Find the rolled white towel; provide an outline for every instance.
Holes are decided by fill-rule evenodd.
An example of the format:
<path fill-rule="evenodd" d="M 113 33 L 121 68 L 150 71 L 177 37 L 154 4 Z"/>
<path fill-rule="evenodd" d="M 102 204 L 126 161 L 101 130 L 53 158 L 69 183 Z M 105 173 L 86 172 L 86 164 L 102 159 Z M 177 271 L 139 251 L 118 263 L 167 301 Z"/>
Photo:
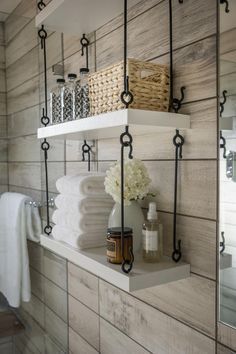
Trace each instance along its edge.
<path fill-rule="evenodd" d="M 52 234 L 54 238 L 55 239 L 66 243 L 75 248 L 80 249 L 92 248 L 105 246 L 106 244 L 106 234 L 100 231 L 87 233 L 81 233 L 71 230 L 72 229 L 62 227 L 58 225 L 55 225 L 52 230 Z"/>
<path fill-rule="evenodd" d="M 77 196 L 60 194 L 55 199 L 55 204 L 58 209 L 65 210 L 70 210 L 71 213 L 90 214 L 98 214 L 109 215 L 110 212 L 114 204 L 114 201 L 108 196 L 98 198 L 94 197 L 85 197 L 81 198 Z"/>
<path fill-rule="evenodd" d="M 91 173 L 82 173 L 77 175 L 69 176 L 64 176 L 60 178 L 56 181 L 56 186 L 58 191 L 62 194 L 69 194 L 83 196 L 104 196 L 106 195 L 104 183 L 105 178 L 105 174 L 101 173 L 89 172 Z"/>
<path fill-rule="evenodd" d="M 71 229 L 82 233 L 85 232 L 92 232 L 101 231 L 105 234 L 107 228 L 108 220 L 108 214 L 94 214 L 84 215 L 77 213 L 71 213 L 71 211 L 69 208 L 67 211 L 59 209 L 55 211 L 54 212 L 52 216 L 52 221 L 57 225 Z"/>

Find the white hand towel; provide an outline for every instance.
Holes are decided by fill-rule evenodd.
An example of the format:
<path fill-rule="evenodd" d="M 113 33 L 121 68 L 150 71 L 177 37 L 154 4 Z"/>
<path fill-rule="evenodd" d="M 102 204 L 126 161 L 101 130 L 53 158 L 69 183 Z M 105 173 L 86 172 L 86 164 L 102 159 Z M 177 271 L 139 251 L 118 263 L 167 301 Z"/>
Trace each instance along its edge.
<path fill-rule="evenodd" d="M 58 209 L 65 210 L 70 210 L 71 213 L 90 214 L 98 214 L 109 215 L 114 204 L 114 201 L 108 196 L 103 198 L 89 197 L 85 197 L 81 198 L 77 196 L 60 194 L 55 199 L 55 204 Z"/>
<path fill-rule="evenodd" d="M 58 225 L 53 226 L 52 234 L 53 236 L 56 240 L 64 242 L 75 248 L 80 249 L 85 249 L 90 248 L 101 247 L 106 245 L 106 233 L 99 231 L 87 234 L 88 233 L 81 233 L 71 230 L 72 229 L 62 227 Z"/>
<path fill-rule="evenodd" d="M 77 175 L 71 176 L 64 176 L 60 178 L 56 181 L 56 186 L 58 191 L 62 194 L 69 194 L 83 196 L 104 196 L 106 195 L 104 183 L 105 178 L 105 174 L 101 173 L 89 172 L 91 173 L 82 173 Z"/>
<path fill-rule="evenodd" d="M 52 221 L 57 225 L 77 231 L 81 233 L 85 232 L 87 233 L 92 232 L 101 231 L 105 234 L 106 232 L 108 221 L 109 214 L 94 214 L 84 215 L 77 213 L 71 213 L 71 210 L 63 210 L 59 209 L 55 211 L 54 212 L 52 216 Z"/>
<path fill-rule="evenodd" d="M 29 264 L 26 235 L 26 209 L 25 205 L 26 201 L 30 201 L 30 198 L 21 194 L 15 193 L 4 193 L 0 199 L 0 290 L 7 299 L 9 303 L 12 307 L 19 307 L 21 300 L 28 302 L 31 296 L 30 276 L 29 271 Z"/>
<path fill-rule="evenodd" d="M 31 205 L 26 204 L 26 233 L 27 239 L 31 240 L 35 242 L 39 242 L 40 240 L 40 236 L 42 232 L 42 226 L 38 208 Z"/>

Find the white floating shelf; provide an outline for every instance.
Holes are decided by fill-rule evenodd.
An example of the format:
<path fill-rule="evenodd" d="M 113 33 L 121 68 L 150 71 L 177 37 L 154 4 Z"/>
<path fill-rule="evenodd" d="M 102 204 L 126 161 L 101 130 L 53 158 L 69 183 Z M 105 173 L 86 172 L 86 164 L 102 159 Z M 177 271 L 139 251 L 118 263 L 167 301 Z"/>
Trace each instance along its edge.
<path fill-rule="evenodd" d="M 135 256 L 135 260 L 133 268 L 130 274 L 128 275 L 122 272 L 120 265 L 114 265 L 107 262 L 106 257 L 106 251 L 105 247 L 95 248 L 82 251 L 81 250 L 77 250 L 62 242 L 54 240 L 52 237 L 41 235 L 41 245 L 46 248 L 62 257 L 99 277 L 121 289 L 128 292 L 168 283 L 186 278 L 190 276 L 190 265 L 181 262 L 177 264 L 167 257 L 162 262 L 149 264 L 142 261 L 141 256 Z"/>
<path fill-rule="evenodd" d="M 125 109 L 90 117 L 76 120 L 46 127 L 38 129 L 38 137 L 39 139 L 52 137 L 73 140 L 81 140 L 85 139 L 88 140 L 110 138 L 117 137 L 125 131 L 125 126 L 129 125 L 129 130 L 132 135 L 142 135 L 156 133 L 163 129 L 190 129 L 190 116 L 186 115 L 164 112 L 148 111 L 133 109 Z"/>
<path fill-rule="evenodd" d="M 87 34 L 99 28 L 123 12 L 123 0 L 52 0 L 36 17 L 36 28 L 42 25 L 51 30 L 82 36 L 83 33 Z M 131 5 L 134 5 L 141 0 L 133 0 Z"/>

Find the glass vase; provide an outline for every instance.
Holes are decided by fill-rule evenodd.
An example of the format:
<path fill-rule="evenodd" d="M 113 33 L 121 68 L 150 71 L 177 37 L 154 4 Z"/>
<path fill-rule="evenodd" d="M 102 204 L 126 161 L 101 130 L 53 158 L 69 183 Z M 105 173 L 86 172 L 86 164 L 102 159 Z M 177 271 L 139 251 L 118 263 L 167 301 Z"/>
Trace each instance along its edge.
<path fill-rule="evenodd" d="M 142 209 L 140 205 L 137 201 L 131 201 L 131 205 L 125 205 L 124 208 L 124 221 L 125 219 L 124 225 L 125 227 L 129 227 L 133 229 L 133 252 L 137 252 L 141 250 L 142 240 L 142 228 L 144 221 L 144 217 Z M 121 227 L 121 204 L 117 203 L 116 202 L 110 214 L 108 223 L 108 227 Z"/>

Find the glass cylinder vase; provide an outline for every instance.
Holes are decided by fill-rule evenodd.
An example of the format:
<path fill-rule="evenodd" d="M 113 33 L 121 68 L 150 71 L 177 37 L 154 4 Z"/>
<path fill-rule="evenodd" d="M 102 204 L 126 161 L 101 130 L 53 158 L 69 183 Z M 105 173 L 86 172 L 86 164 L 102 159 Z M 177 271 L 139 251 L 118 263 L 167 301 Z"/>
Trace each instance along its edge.
<path fill-rule="evenodd" d="M 141 207 L 137 201 L 131 201 L 131 205 L 125 205 L 124 208 L 124 225 L 125 227 L 129 227 L 133 229 L 133 251 L 136 252 L 140 251 L 142 242 L 142 228 L 144 221 L 144 216 Z M 108 226 L 109 228 L 114 227 L 121 227 L 121 204 L 117 203 L 116 202 L 111 212 L 109 217 Z"/>

